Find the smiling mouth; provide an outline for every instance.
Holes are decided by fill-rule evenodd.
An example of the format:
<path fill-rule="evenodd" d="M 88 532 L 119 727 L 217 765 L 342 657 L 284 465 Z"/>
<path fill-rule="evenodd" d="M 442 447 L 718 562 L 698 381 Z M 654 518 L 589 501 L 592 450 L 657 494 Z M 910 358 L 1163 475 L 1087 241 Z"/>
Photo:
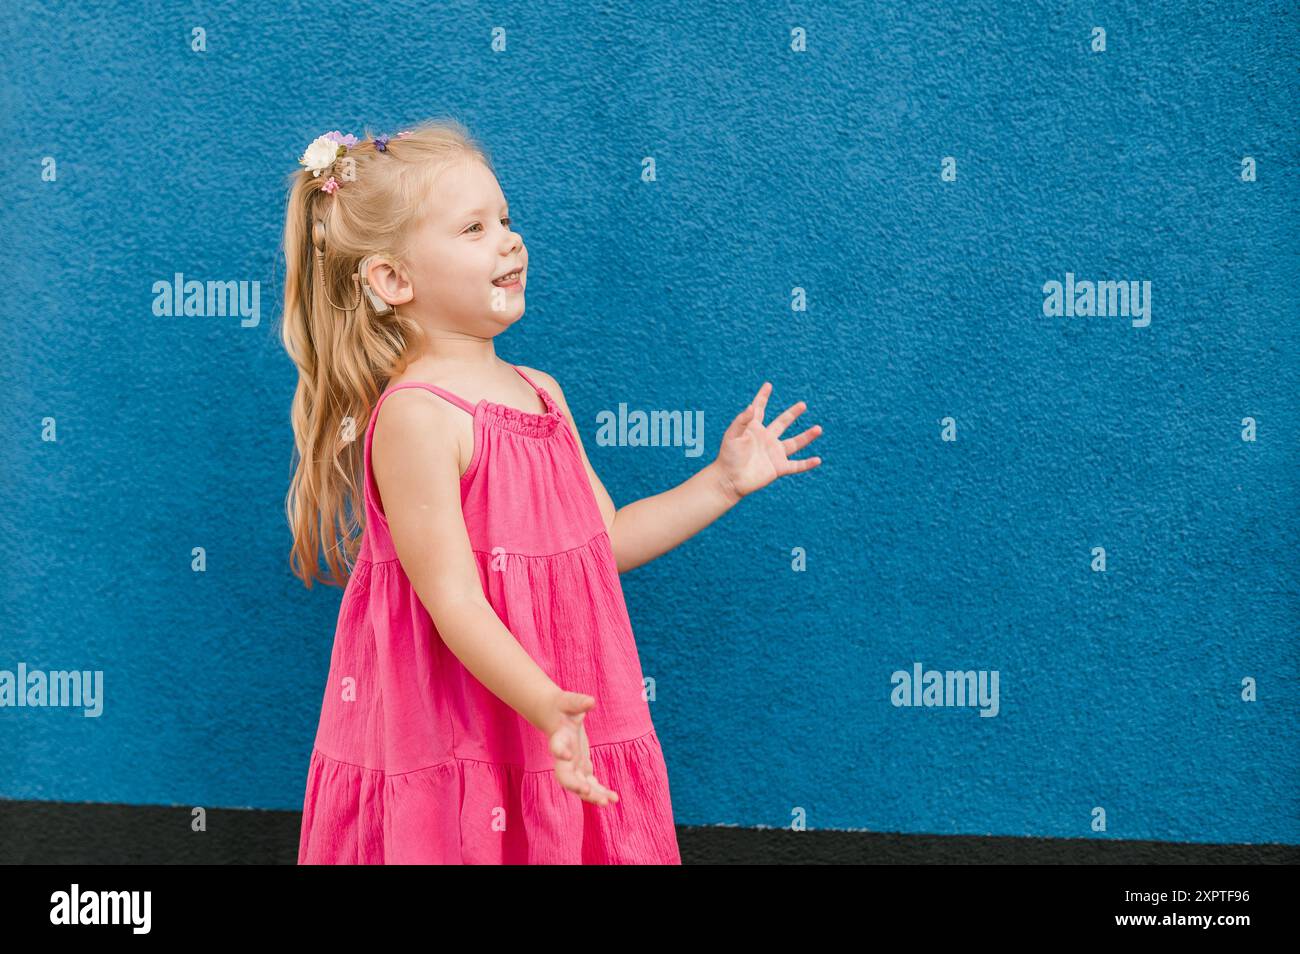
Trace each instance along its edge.
<path fill-rule="evenodd" d="M 508 274 L 492 281 L 492 283 L 498 287 L 509 287 L 520 283 L 522 274 L 522 269 Z"/>

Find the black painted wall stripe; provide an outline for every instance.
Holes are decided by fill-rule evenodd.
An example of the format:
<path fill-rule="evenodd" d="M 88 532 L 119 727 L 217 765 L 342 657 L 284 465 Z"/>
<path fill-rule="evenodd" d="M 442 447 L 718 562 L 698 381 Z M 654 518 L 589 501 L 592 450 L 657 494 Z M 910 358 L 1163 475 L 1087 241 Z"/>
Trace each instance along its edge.
<path fill-rule="evenodd" d="M 1108 836 L 1074 839 L 992 836 L 946 836 L 826 830 L 797 831 L 716 826 L 678 826 L 679 844 L 684 864 L 1282 864 L 1300 864 L 1300 846 L 1281 844 L 1211 844 L 1122 840 Z M 206 811 L 206 832 L 191 831 L 192 807 L 0 800 L 0 864 L 296 864 L 301 812 L 214 808 Z"/>

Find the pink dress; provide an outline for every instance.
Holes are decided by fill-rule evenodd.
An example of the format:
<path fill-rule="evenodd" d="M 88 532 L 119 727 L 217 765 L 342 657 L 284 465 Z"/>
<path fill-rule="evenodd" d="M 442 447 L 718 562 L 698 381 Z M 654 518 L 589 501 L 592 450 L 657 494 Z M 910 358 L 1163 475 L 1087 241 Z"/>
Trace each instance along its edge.
<path fill-rule="evenodd" d="M 371 415 L 364 448 L 366 526 L 357 560 L 343 594 L 320 721 L 308 767 L 298 864 L 680 864 L 666 765 L 643 692 L 643 677 L 611 544 L 572 432 L 553 398 L 516 367 L 548 407 L 542 415 L 484 400 L 474 405 L 436 385 L 413 382 L 387 388 Z M 485 596 L 509 631 L 559 687 L 596 697 L 585 719 L 595 777 L 621 796 L 617 804 L 590 805 L 557 783 L 546 736 L 484 687 L 444 644 L 396 556 L 370 465 L 371 436 L 385 397 L 405 387 L 425 388 L 468 412 L 474 418 L 474 451 L 460 485 L 463 514 Z"/>

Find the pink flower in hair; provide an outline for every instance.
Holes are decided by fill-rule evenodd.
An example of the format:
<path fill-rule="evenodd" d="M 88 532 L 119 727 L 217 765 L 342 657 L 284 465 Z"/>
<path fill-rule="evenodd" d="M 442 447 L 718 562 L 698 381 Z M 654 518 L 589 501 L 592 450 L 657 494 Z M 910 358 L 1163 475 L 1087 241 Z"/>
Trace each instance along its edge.
<path fill-rule="evenodd" d="M 327 181 L 323 184 L 322 191 L 332 194 L 338 189 L 340 184 L 334 176 L 330 176 Z"/>
<path fill-rule="evenodd" d="M 324 134 L 326 138 L 350 149 L 358 143 L 358 139 L 353 134 L 342 134 L 338 129 Z"/>

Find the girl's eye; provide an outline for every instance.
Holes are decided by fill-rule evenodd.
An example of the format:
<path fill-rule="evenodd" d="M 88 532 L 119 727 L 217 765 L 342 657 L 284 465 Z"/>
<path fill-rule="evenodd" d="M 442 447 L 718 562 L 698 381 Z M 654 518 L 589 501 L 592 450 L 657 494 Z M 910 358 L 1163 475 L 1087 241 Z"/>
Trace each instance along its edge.
<path fill-rule="evenodd" d="M 513 219 L 509 217 L 504 217 L 501 221 L 505 224 L 507 228 L 511 227 L 513 223 Z M 480 226 L 482 224 L 476 222 L 466 231 L 469 231 L 476 227 Z"/>

